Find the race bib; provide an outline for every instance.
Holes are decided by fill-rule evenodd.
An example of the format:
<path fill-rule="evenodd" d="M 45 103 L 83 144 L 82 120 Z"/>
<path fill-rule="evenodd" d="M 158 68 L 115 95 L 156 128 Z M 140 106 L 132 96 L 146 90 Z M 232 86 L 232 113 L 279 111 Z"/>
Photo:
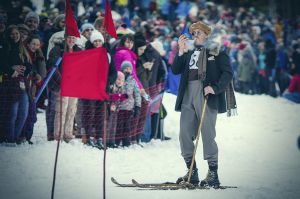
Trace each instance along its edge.
<path fill-rule="evenodd" d="M 19 84 L 20 88 L 23 90 L 25 90 L 25 85 L 24 81 L 20 81 Z"/>

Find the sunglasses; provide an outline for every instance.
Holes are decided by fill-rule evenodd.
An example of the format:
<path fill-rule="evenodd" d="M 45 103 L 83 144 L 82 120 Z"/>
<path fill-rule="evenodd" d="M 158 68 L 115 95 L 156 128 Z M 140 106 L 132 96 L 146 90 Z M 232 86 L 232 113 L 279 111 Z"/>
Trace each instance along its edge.
<path fill-rule="evenodd" d="M 200 36 L 206 34 L 204 32 L 200 31 L 194 31 L 196 32 L 192 32 L 191 35 L 194 36 Z"/>
<path fill-rule="evenodd" d="M 95 29 L 89 29 L 89 28 L 84 31 L 93 31 Z"/>

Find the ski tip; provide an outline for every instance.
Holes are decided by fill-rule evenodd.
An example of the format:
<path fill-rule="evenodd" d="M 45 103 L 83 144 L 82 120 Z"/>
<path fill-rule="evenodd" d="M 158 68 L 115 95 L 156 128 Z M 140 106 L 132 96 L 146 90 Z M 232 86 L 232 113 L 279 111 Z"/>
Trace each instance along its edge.
<path fill-rule="evenodd" d="M 118 183 L 114 177 L 111 177 L 111 181 L 116 184 L 118 184 Z"/>
<path fill-rule="evenodd" d="M 210 188 L 219 189 L 230 189 L 239 188 L 236 186 L 223 186 L 221 185 L 216 187 L 212 187 Z"/>

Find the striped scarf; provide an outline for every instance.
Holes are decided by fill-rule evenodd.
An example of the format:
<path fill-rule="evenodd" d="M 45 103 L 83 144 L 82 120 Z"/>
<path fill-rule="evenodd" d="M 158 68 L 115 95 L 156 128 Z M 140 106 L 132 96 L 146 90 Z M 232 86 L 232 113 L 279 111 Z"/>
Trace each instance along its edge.
<path fill-rule="evenodd" d="M 198 78 L 203 81 L 205 80 L 206 76 L 207 63 L 207 59 L 206 48 L 201 46 L 200 51 L 197 63 L 198 71 Z"/>

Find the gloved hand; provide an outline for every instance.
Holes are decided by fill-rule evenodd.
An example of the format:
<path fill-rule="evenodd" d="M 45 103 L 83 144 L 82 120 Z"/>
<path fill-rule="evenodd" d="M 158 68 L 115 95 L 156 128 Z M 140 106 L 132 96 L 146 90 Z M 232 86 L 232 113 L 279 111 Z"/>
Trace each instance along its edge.
<path fill-rule="evenodd" d="M 140 107 L 136 106 L 134 108 L 134 117 L 138 116 L 140 113 Z"/>

